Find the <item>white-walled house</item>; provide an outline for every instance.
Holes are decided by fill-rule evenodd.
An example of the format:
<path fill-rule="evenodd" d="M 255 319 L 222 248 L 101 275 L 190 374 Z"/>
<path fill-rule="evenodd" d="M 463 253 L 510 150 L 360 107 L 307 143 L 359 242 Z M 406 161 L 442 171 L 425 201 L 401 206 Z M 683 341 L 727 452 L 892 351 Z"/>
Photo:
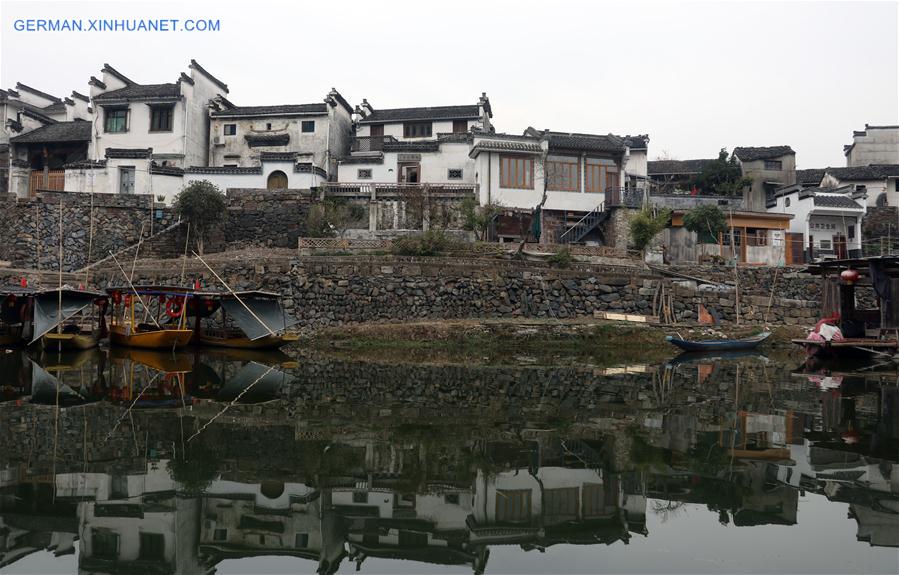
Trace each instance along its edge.
<path fill-rule="evenodd" d="M 298 163 L 313 164 L 335 178 L 337 161 L 349 153 L 350 143 L 352 136 L 352 108 L 336 89 L 332 88 L 321 103 L 263 106 L 236 106 L 223 97 L 213 103 L 214 109 L 210 112 L 209 165 L 216 167 L 251 167 L 260 165 L 261 155 L 268 153 L 294 153 Z"/>
<path fill-rule="evenodd" d="M 779 189 L 768 203 L 768 213 L 793 214 L 789 230 L 791 234 L 802 234 L 802 248 L 795 247 L 793 251 L 806 251 L 812 242 L 815 257 L 837 256 L 838 245 L 845 240 L 849 258 L 860 256 L 863 243 L 862 232 L 862 220 L 867 210 L 864 191 L 856 191 L 851 185 L 838 188 L 805 188 L 798 184 Z"/>
<path fill-rule="evenodd" d="M 189 74 L 182 73 L 175 83 L 139 84 L 107 65 L 103 68 L 101 78 L 92 77 L 90 82 L 93 107 L 88 160 L 67 165 L 65 175 L 65 191 L 134 194 L 144 194 L 169 204 L 183 185 L 183 169 L 193 165 L 205 166 L 208 162 L 209 141 L 208 108 L 215 98 L 223 98 L 228 92 L 228 86 L 213 76 L 192 59 Z"/>
<path fill-rule="evenodd" d="M 366 99 L 356 110 L 355 131 L 350 154 L 341 161 L 338 168 L 338 181 L 342 183 L 401 184 L 472 184 L 475 180 L 473 163 L 469 157 L 471 134 L 475 132 L 488 132 L 492 130 L 492 109 L 487 95 L 483 93 L 476 104 L 447 106 L 386 109 L 374 109 Z"/>
<path fill-rule="evenodd" d="M 73 90 L 71 97 L 59 98 L 18 82 L 15 89 L 0 90 L 0 180 L 0 193 L 9 191 L 20 197 L 28 197 L 39 189 L 62 190 L 64 185 L 63 167 L 66 163 L 83 160 L 87 157 L 88 144 L 90 139 L 89 120 L 91 116 L 88 97 Z"/>
<path fill-rule="evenodd" d="M 195 181 L 209 181 L 224 192 L 230 189 L 308 189 L 319 186 L 327 181 L 328 175 L 324 169 L 314 164 L 299 162 L 297 152 L 261 152 L 256 159 L 257 165 L 245 166 L 194 166 L 184 170 L 183 185 L 186 186 Z"/>
<path fill-rule="evenodd" d="M 881 206 L 899 206 L 899 164 L 876 164 L 864 166 L 826 169 L 820 185 L 824 188 L 839 188 L 850 185 L 854 191 L 863 192 L 867 195 L 867 203 L 868 207 Z"/>

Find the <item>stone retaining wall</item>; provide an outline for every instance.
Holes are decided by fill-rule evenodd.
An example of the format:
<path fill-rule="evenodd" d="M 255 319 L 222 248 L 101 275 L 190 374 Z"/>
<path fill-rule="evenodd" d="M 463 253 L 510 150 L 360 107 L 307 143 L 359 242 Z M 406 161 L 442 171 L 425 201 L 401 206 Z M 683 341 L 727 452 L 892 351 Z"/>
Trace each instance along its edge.
<path fill-rule="evenodd" d="M 694 321 L 699 302 L 716 311 L 726 321 L 735 321 L 736 298 L 732 289 L 714 290 L 675 285 L 676 281 L 633 268 L 581 264 L 571 270 L 492 260 L 463 260 L 452 258 L 409 258 L 380 256 L 364 257 L 293 257 L 267 258 L 259 256 L 251 262 L 243 258 L 232 258 L 213 264 L 233 289 L 259 288 L 285 294 L 285 307 L 305 328 L 364 322 L 422 319 L 489 318 L 586 318 L 601 310 L 651 315 L 660 284 L 673 293 L 673 309 L 678 321 Z M 745 290 L 741 296 L 741 322 L 751 324 L 769 323 L 813 324 L 818 315 L 818 300 L 776 297 L 772 302 L 764 290 Z M 180 266 L 143 265 L 137 266 L 135 283 L 179 284 Z M 188 262 L 187 278 L 200 278 L 204 286 L 216 286 L 216 280 L 195 261 Z M 96 270 L 93 279 L 101 285 L 121 282 L 119 270 Z"/>

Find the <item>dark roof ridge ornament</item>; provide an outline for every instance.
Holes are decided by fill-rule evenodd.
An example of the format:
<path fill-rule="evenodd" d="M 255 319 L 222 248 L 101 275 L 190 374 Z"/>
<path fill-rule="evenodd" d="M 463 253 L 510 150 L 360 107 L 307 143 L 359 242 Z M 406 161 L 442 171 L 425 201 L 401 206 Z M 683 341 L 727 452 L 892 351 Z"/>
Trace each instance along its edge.
<path fill-rule="evenodd" d="M 107 63 L 104 63 L 104 67 L 101 71 L 112 75 L 127 85 L 133 85 L 138 84 L 122 74 L 115 69 Z"/>

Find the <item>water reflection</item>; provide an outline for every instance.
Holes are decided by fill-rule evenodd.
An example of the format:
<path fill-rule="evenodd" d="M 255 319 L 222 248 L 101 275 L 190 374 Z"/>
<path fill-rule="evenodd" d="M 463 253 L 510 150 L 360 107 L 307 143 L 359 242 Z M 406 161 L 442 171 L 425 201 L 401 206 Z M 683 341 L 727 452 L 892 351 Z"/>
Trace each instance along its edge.
<path fill-rule="evenodd" d="M 455 572 L 503 571 L 501 560 L 490 553 L 512 546 L 527 554 L 576 545 L 599 551 L 654 537 L 653 516 L 690 529 L 698 519 L 680 511 L 700 506 L 715 516 L 721 529 L 782 526 L 824 534 L 843 526 L 802 522 L 810 493 L 847 506 L 861 547 L 848 537 L 837 552 L 851 561 L 899 544 L 899 392 L 896 373 L 882 368 L 841 372 L 838 367 L 809 369 L 755 355 L 708 358 L 682 356 L 661 366 L 577 368 L 365 363 L 309 357 L 298 363 L 286 355 L 168 354 L 96 350 L 74 356 L 7 354 L 0 356 L 5 379 L 0 444 L 0 569 L 16 571 L 40 553 L 51 553 L 86 573 L 209 573 L 235 558 L 251 558 L 260 570 L 268 556 L 296 557 L 296 571 L 325 573 L 366 568 L 374 560 L 412 560 L 418 573 L 450 565 Z M 880 570 L 896 570 L 895 554 L 878 556 Z M 553 571 L 574 570 L 562 554 Z M 641 555 L 633 554 L 634 570 L 641 570 Z M 735 532 L 736 545 L 746 545 L 745 535 Z"/>

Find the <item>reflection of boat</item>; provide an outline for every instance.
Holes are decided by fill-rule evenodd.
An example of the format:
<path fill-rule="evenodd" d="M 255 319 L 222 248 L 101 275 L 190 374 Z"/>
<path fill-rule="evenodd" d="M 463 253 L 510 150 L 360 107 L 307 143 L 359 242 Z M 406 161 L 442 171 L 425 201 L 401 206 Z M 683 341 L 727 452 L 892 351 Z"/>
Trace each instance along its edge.
<path fill-rule="evenodd" d="M 110 348 L 110 360 L 129 360 L 135 363 L 140 364 L 155 370 L 168 373 L 187 373 L 193 370 L 193 356 L 182 351 L 176 352 L 136 348 Z"/>
<path fill-rule="evenodd" d="M 216 306 L 212 302 L 219 303 L 221 320 L 218 326 L 203 326 L 199 335 L 200 345 L 208 346 L 247 349 L 270 349 L 279 347 L 298 340 L 298 335 L 288 330 L 296 321 L 288 317 L 280 302 L 280 296 L 274 293 L 259 291 L 247 291 L 235 293 L 208 293 L 200 295 L 201 302 L 211 302 L 205 306 L 211 309 Z"/>
<path fill-rule="evenodd" d="M 3 286 L 0 290 L 0 298 L 2 298 L 2 307 L 0 307 L 0 346 L 13 346 L 23 343 L 23 331 L 31 321 L 31 315 L 32 297 L 36 290 L 25 287 Z"/>
<path fill-rule="evenodd" d="M 110 386 L 109 399 L 114 402 L 133 403 L 134 408 L 175 407 L 182 407 L 191 401 L 187 388 L 186 376 L 194 370 L 193 355 L 183 352 L 179 352 L 132 348 L 111 348 L 109 357 L 111 361 L 109 373 Z"/>
<path fill-rule="evenodd" d="M 753 349 L 762 343 L 770 336 L 770 332 L 764 332 L 748 337 L 736 339 L 694 340 L 687 340 L 676 338 L 673 336 L 667 336 L 666 340 L 684 350 L 694 352 L 730 351 L 741 350 L 749 350 Z"/>
<path fill-rule="evenodd" d="M 298 362 L 290 356 L 279 349 L 250 349 L 234 348 L 210 347 L 202 349 L 201 356 L 206 357 L 214 358 L 218 360 L 246 362 L 252 361 L 267 365 L 274 365 L 279 367 L 292 369 L 298 367 Z"/>
<path fill-rule="evenodd" d="M 215 400 L 223 402 L 238 400 L 242 403 L 255 403 L 276 399 L 281 388 L 293 381 L 293 377 L 271 366 L 264 365 L 254 362 L 250 362 L 245 365 L 233 376 L 226 378 L 225 382 L 216 395 Z"/>
<path fill-rule="evenodd" d="M 85 350 L 96 346 L 105 329 L 104 316 L 107 304 L 107 298 L 99 292 L 63 288 L 48 290 L 37 293 L 34 297 L 34 334 L 31 342 L 41 339 L 44 348 L 60 350 Z"/>
<path fill-rule="evenodd" d="M 65 407 L 89 403 L 88 399 L 79 391 L 60 381 L 58 377 L 32 361 L 32 376 L 31 399 L 32 403 Z"/>
<path fill-rule="evenodd" d="M 187 307 L 192 294 L 192 290 L 174 287 L 138 286 L 133 289 L 129 288 L 107 288 L 112 301 L 112 318 L 109 331 L 111 345 L 155 349 L 174 349 L 183 347 L 189 344 L 194 332 L 187 327 Z"/>
<path fill-rule="evenodd" d="M 668 361 L 667 365 L 672 366 L 683 365 L 695 363 L 712 362 L 745 359 L 752 359 L 761 361 L 767 363 L 769 358 L 753 350 L 733 350 L 735 351 L 706 352 L 685 351 Z"/>

